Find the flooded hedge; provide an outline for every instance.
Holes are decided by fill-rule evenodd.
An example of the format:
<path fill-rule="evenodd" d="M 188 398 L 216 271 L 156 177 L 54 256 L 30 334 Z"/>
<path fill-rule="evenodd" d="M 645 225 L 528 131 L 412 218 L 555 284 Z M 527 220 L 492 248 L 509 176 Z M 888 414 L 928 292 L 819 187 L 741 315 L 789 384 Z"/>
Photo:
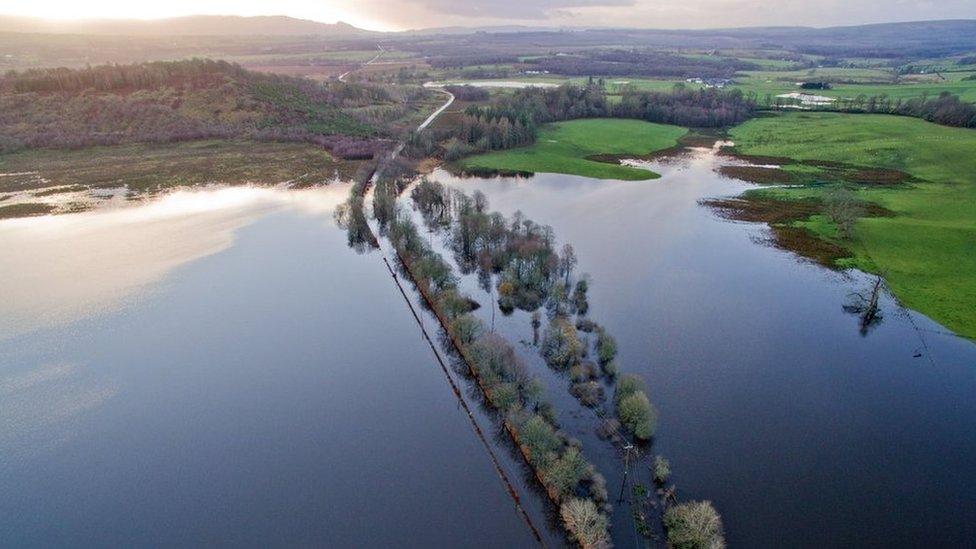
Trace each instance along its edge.
<path fill-rule="evenodd" d="M 563 522 L 568 531 L 583 547 L 598 547 L 594 540 L 608 540 L 606 510 L 608 506 L 605 482 L 583 455 L 581 449 L 559 430 L 549 406 L 543 399 L 543 384 L 530 375 L 513 348 L 503 337 L 485 331 L 481 322 L 459 304 L 469 302 L 457 292 L 457 280 L 449 264 L 421 238 L 415 224 L 405 215 L 398 212 L 388 226 L 387 234 L 407 272 L 443 326 L 485 396 L 487 403 L 501 414 L 504 426 L 554 504 L 560 507 L 570 501 L 581 501 L 589 509 L 596 509 L 596 519 L 588 520 L 586 529 L 581 529 L 582 522 Z M 429 212 L 434 215 L 436 207 L 432 201 Z"/>
<path fill-rule="evenodd" d="M 643 379 L 633 375 L 618 376 L 618 343 L 606 328 L 588 317 L 590 277 L 574 273 L 578 261 L 571 244 L 557 250 L 553 229 L 535 223 L 517 211 L 510 219 L 489 209 L 487 199 L 480 192 L 471 196 L 426 179 L 414 186 L 410 196 L 428 228 L 446 232 L 446 242 L 463 274 L 476 274 L 486 292 L 494 284 L 500 310 L 507 314 L 518 308 L 531 313 L 532 342 L 548 366 L 567 378 L 569 393 L 599 417 L 598 435 L 613 442 L 621 449 L 630 447 L 626 434 L 638 442 L 650 441 L 656 431 L 658 415 L 647 394 Z M 406 257 L 405 263 L 419 265 L 415 279 L 432 294 L 437 311 L 493 407 L 503 414 L 505 425 L 552 500 L 559 505 L 564 527 L 582 547 L 608 547 L 607 516 L 608 509 L 605 479 L 586 462 L 577 443 L 560 434 L 551 406 L 542 399 L 542 383 L 529 374 L 510 343 L 500 336 L 488 332 L 472 314 L 457 314 L 456 279 L 446 277 L 439 266 L 444 261 L 418 236 L 416 227 L 403 215 L 391 227 L 391 238 Z M 720 518 L 711 506 L 692 503 L 670 507 L 670 520 L 662 522 L 675 548 L 686 539 L 708 537 L 710 543 L 723 543 Z M 674 486 L 664 489 L 670 475 L 670 462 L 659 456 L 646 468 L 664 506 L 674 502 Z M 651 535 L 641 503 L 631 501 L 636 529 L 647 537 Z M 632 487 L 639 501 L 647 502 L 648 489 L 638 484 Z M 606 405 L 608 389 L 613 391 L 612 407 Z"/>

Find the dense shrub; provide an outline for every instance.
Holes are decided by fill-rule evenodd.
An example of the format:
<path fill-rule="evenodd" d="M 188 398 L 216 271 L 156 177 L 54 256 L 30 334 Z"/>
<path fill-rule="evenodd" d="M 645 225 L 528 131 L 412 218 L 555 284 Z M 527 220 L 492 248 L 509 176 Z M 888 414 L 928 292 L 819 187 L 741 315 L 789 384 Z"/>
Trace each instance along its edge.
<path fill-rule="evenodd" d="M 622 398 L 617 401 L 617 414 L 622 424 L 639 439 L 647 440 L 653 435 L 656 429 L 657 417 L 656 411 L 652 407 L 645 393 L 639 392 Z"/>
<path fill-rule="evenodd" d="M 560 457 L 548 463 L 543 472 L 545 483 L 563 497 L 573 494 L 576 488 L 587 476 L 589 465 L 583 457 L 578 449 L 574 447 L 568 447 Z"/>
<path fill-rule="evenodd" d="M 600 364 L 607 364 L 615 359 L 617 352 L 617 347 L 616 340 L 608 333 L 603 329 L 597 330 L 597 339 L 596 346 L 597 356 Z"/>
<path fill-rule="evenodd" d="M 550 323 L 544 333 L 542 347 L 542 354 L 549 366 L 559 370 L 565 370 L 578 362 L 581 356 L 582 348 L 575 326 L 563 317 L 555 317 Z"/>
<path fill-rule="evenodd" d="M 670 462 L 662 456 L 655 456 L 652 469 L 655 482 L 659 484 L 664 484 L 669 478 L 671 473 Z"/>
<path fill-rule="evenodd" d="M 533 464 L 539 467 L 544 467 L 554 458 L 557 451 L 561 448 L 563 443 L 549 422 L 544 418 L 538 415 L 533 415 L 519 427 L 519 435 L 520 441 L 528 450 L 530 458 Z"/>
<path fill-rule="evenodd" d="M 602 549 L 610 547 L 610 541 L 607 532 L 607 526 L 606 517 L 600 513 L 594 502 L 583 499 L 571 499 L 562 504 L 560 511 L 560 515 L 565 526 L 573 535 L 575 539 L 583 549 Z"/>
<path fill-rule="evenodd" d="M 643 382 L 635 376 L 625 375 L 619 380 L 614 397 L 617 416 L 621 423 L 625 427 L 637 438 L 645 440 L 650 438 L 655 433 L 657 422 L 657 413 L 650 403 L 643 387 Z"/>
<path fill-rule="evenodd" d="M 723 525 L 720 517 L 709 501 L 683 503 L 670 508 L 666 511 L 664 520 L 668 535 L 668 543 L 675 549 L 722 549 L 726 546 L 724 536 Z"/>
<path fill-rule="evenodd" d="M 585 382 L 579 382 L 571 384 L 570 393 L 580 401 L 584 405 L 590 407 L 595 407 L 601 404 L 605 398 L 603 386 L 599 383 L 595 381 L 587 381 Z"/>

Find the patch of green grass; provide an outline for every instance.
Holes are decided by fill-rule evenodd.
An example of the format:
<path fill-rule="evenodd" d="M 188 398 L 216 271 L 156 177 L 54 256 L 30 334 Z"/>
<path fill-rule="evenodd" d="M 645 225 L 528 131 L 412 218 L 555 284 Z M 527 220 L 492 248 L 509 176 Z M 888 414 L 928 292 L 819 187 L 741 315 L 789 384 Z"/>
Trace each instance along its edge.
<path fill-rule="evenodd" d="M 856 115 L 832 113 L 788 113 L 755 119 L 731 130 L 730 135 L 739 154 L 786 157 L 798 160 L 823 160 L 865 167 L 898 169 L 922 181 L 891 186 L 865 185 L 855 187 L 858 196 L 895 212 L 896 216 L 863 218 L 858 222 L 852 242 L 846 244 L 856 254 L 850 265 L 883 274 L 893 292 L 905 305 L 925 313 L 960 334 L 976 337 L 976 131 L 940 126 L 917 119 L 882 115 Z M 789 199 L 821 195 L 829 185 L 766 190 L 766 194 Z M 813 218 L 802 225 L 828 240 L 836 239 L 833 225 L 823 219 Z"/>
<path fill-rule="evenodd" d="M 675 146 L 678 139 L 688 131 L 684 128 L 632 120 L 602 119 L 588 119 L 550 124 L 541 128 L 536 142 L 530 146 L 478 155 L 465 159 L 460 163 L 464 168 L 534 172 L 562 173 L 601 179 L 640 180 L 652 179 L 660 176 L 651 171 L 587 159 L 594 155 L 644 155 Z"/>

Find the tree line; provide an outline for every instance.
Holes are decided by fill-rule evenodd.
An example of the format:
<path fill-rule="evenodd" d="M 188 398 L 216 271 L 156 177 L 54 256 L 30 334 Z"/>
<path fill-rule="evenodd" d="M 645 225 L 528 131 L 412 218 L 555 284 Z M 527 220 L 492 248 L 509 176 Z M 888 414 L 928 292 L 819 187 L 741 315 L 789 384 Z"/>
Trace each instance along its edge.
<path fill-rule="evenodd" d="M 655 51 L 614 49 L 616 50 L 598 50 L 569 55 L 552 55 L 526 60 L 525 64 L 535 70 L 570 76 L 631 76 L 674 78 L 731 78 L 739 71 L 761 69 L 757 64 L 736 59 L 712 56 L 693 57 Z"/>
<path fill-rule="evenodd" d="M 585 407 L 602 410 L 608 388 L 613 390 L 612 418 L 600 413 L 599 435 L 621 445 L 628 443 L 621 433 L 626 432 L 639 441 L 648 441 L 656 431 L 658 413 L 648 398 L 646 386 L 639 376 L 618 374 L 616 341 L 606 328 L 588 318 L 588 276 L 574 273 L 578 262 L 573 246 L 566 244 L 558 249 L 552 228 L 537 224 L 517 211 L 510 219 L 490 210 L 487 198 L 480 191 L 470 195 L 423 178 L 411 191 L 411 200 L 429 228 L 442 233 L 462 274 L 476 273 L 483 289 L 497 292 L 499 308 L 506 314 L 517 308 L 530 312 L 534 344 L 549 367 L 569 379 L 569 391 Z M 554 419 L 547 419 L 548 409 L 534 415 L 522 415 L 517 407 L 522 368 L 510 345 L 497 335 L 491 334 L 470 346 L 476 364 L 492 365 L 485 376 L 501 409 L 509 409 L 520 440 L 533 457 L 559 446 Z M 591 475 L 588 482 L 574 452 L 558 461 L 538 462 L 545 479 L 561 479 L 557 485 L 589 484 L 590 498 L 564 500 L 560 510 L 564 524 L 583 547 L 598 547 L 608 540 L 601 512 L 607 510 L 605 481 L 599 475 Z M 669 542 L 676 547 L 724 547 L 724 533 L 720 517 L 708 501 L 668 505 L 664 518 Z M 450 266 L 439 264 L 421 268 L 421 277 L 431 286 L 455 288 L 458 280 L 448 277 Z M 670 463 L 658 455 L 651 468 L 653 481 L 663 489 L 670 473 Z M 640 508 L 631 509 L 640 532 L 650 532 Z M 481 324 L 475 321 L 464 321 L 457 332 L 462 336 Z M 464 303 L 451 296 L 449 301 L 466 316 L 473 317 Z M 543 321 L 543 311 L 549 322 L 540 341 L 538 333 Z M 427 245 L 418 235 L 415 246 L 422 248 Z M 673 486 L 664 491 L 673 495 Z"/>
<path fill-rule="evenodd" d="M 432 133 L 428 146 L 421 148 L 429 154 L 434 148 L 432 142 L 443 142 L 442 153 L 445 159 L 454 160 L 473 153 L 517 147 L 535 142 L 540 124 L 582 118 L 634 118 L 652 122 L 694 127 L 720 127 L 740 123 L 754 115 L 757 105 L 754 95 L 743 94 L 740 90 L 723 90 L 715 88 L 695 89 L 678 84 L 672 91 L 625 91 L 617 103 L 609 102 L 603 86 L 594 83 L 585 85 L 566 84 L 555 88 L 532 87 L 519 90 L 510 95 L 500 97 L 487 106 L 469 106 L 450 129 Z"/>

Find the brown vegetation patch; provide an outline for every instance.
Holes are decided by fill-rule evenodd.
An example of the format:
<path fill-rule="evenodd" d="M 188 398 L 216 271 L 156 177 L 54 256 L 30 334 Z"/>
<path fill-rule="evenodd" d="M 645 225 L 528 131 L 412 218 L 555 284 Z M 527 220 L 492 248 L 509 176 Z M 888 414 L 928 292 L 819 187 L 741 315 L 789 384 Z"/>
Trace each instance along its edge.
<path fill-rule="evenodd" d="M 516 170 L 498 169 L 479 167 L 466 167 L 462 168 L 454 164 L 449 164 L 445 167 L 453 176 L 464 178 L 485 178 L 508 177 L 515 177 L 530 178 L 536 175 L 532 172 Z"/>
<path fill-rule="evenodd" d="M 766 156 L 758 155 L 747 155 L 739 154 L 734 147 L 723 147 L 718 154 L 722 156 L 726 156 L 754 164 L 763 165 L 786 165 L 798 163 L 795 160 L 787 157 Z"/>
<path fill-rule="evenodd" d="M 751 166 L 732 165 L 728 166 L 721 166 L 718 170 L 720 174 L 727 177 L 757 184 L 778 184 L 789 183 L 794 180 L 792 174 L 780 168 L 774 168 L 762 166 Z"/>
<path fill-rule="evenodd" d="M 771 237 L 768 242 L 779 249 L 792 252 L 829 268 L 837 268 L 837 260 L 853 256 L 850 251 L 834 243 L 820 238 L 814 233 L 805 228 L 782 225 L 772 225 L 771 230 Z"/>
<path fill-rule="evenodd" d="M 912 176 L 904 172 L 891 169 L 879 169 L 863 168 L 855 170 L 853 173 L 848 173 L 846 179 L 854 183 L 873 185 L 895 185 L 912 180 Z"/>
<path fill-rule="evenodd" d="M 678 143 L 683 147 L 689 148 L 693 147 L 700 148 L 712 148 L 718 141 L 723 139 L 724 137 L 716 133 L 710 133 L 706 131 L 694 131 L 686 134 L 678 139 Z"/>
<path fill-rule="evenodd" d="M 88 190 L 88 187 L 81 185 L 70 185 L 66 186 L 58 187 L 42 190 L 33 194 L 36 197 L 43 197 L 83 191 Z"/>
<path fill-rule="evenodd" d="M 56 207 L 43 203 L 20 203 L 0 207 L 0 219 L 4 219 L 24 217 L 44 215 L 51 213 Z"/>
<path fill-rule="evenodd" d="M 748 196 L 739 198 L 711 199 L 701 201 L 702 205 L 712 208 L 718 215 L 726 219 L 753 222 L 765 222 L 771 224 L 784 224 L 807 219 L 811 216 L 822 212 L 822 201 L 812 198 L 808 198 L 793 200 L 783 200 L 762 196 Z"/>

